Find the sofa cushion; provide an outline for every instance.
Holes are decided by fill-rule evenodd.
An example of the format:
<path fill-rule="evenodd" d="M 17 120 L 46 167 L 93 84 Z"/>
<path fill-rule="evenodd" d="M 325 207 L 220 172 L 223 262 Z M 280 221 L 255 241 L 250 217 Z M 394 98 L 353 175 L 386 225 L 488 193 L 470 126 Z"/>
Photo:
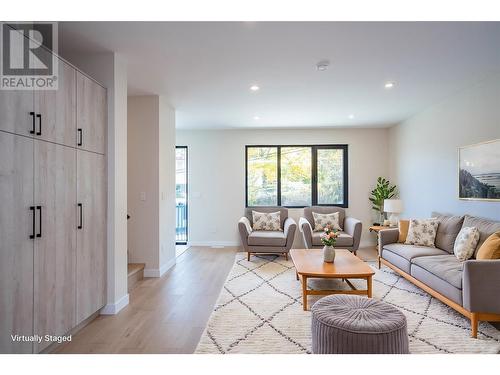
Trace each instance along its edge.
<path fill-rule="evenodd" d="M 280 231 L 253 231 L 248 237 L 248 244 L 252 246 L 286 246 L 286 238 L 284 232 Z"/>
<path fill-rule="evenodd" d="M 435 247 L 435 240 L 438 224 L 437 220 L 433 219 L 411 219 L 407 237 L 405 243 L 411 245 L 416 245 L 430 247 Z"/>
<path fill-rule="evenodd" d="M 422 268 L 459 289 L 462 289 L 462 284 L 463 262 L 461 262 L 453 255 L 446 254 L 448 255 L 442 255 L 421 257 L 413 259 L 412 263 Z"/>
<path fill-rule="evenodd" d="M 473 227 L 463 227 L 459 233 L 456 239 L 454 247 L 454 253 L 457 259 L 461 261 L 464 261 L 472 257 L 476 249 L 479 238 L 479 232 L 477 228 Z"/>
<path fill-rule="evenodd" d="M 388 250 L 384 248 L 382 251 L 381 257 L 389 262 L 401 270 L 409 274 L 410 274 L 410 269 L 411 265 L 410 261 L 399 255 Z"/>
<path fill-rule="evenodd" d="M 313 212 L 317 213 L 326 214 L 337 212 L 339 213 L 339 225 L 342 230 L 344 227 L 345 211 L 343 208 L 334 206 L 314 206 L 310 207 L 304 207 L 304 216 L 309 222 L 314 229 L 314 219 L 312 213 Z"/>
<path fill-rule="evenodd" d="M 253 218 L 252 211 L 264 212 L 267 213 L 280 211 L 280 223 L 281 229 L 284 229 L 284 223 L 285 221 L 288 217 L 288 209 L 283 207 L 269 206 L 258 206 L 254 207 L 247 207 L 245 210 L 245 216 L 247 217 L 253 227 Z"/>
<path fill-rule="evenodd" d="M 354 241 L 352 236 L 344 232 L 339 232 L 340 236 L 337 238 L 335 247 L 349 247 L 353 246 Z M 314 232 L 312 236 L 312 242 L 313 246 L 323 246 L 322 242 L 321 241 L 321 237 L 322 232 Z"/>
<path fill-rule="evenodd" d="M 410 274 L 415 278 L 439 293 L 450 299 L 460 305 L 463 303 L 462 290 L 456 287 L 444 280 L 416 264 L 411 264 L 411 269 Z M 453 257 L 455 256 L 447 254 L 447 257 Z M 430 257 L 423 257 L 426 258 L 432 258 Z"/>
<path fill-rule="evenodd" d="M 480 235 L 479 241 L 477 245 L 476 250 L 473 257 L 475 258 L 478 250 L 487 238 L 492 234 L 500 230 L 500 222 L 495 221 L 469 215 L 465 215 L 463 227 L 474 227 L 478 228 Z"/>
<path fill-rule="evenodd" d="M 279 231 L 281 229 L 280 222 L 280 211 L 272 212 L 264 212 L 252 211 L 252 220 L 253 224 L 252 226 L 253 230 L 275 231 Z"/>
<path fill-rule="evenodd" d="M 428 247 L 409 245 L 395 243 L 389 244 L 384 246 L 384 250 L 386 250 L 396 254 L 404 258 L 409 261 L 417 257 L 429 256 L 440 255 L 448 255 L 448 253 L 440 249 Z"/>
<path fill-rule="evenodd" d="M 483 260 L 500 259 L 500 231 L 491 235 L 487 239 L 478 250 L 476 255 L 476 259 Z"/>
<path fill-rule="evenodd" d="M 326 214 L 312 212 L 313 217 L 314 221 L 314 232 L 320 232 L 324 231 L 325 227 L 329 224 L 333 229 L 340 230 L 342 229 L 339 225 L 339 212 L 337 212 Z"/>
<path fill-rule="evenodd" d="M 405 243 L 408 233 L 410 222 L 409 220 L 399 220 L 398 226 L 399 232 L 398 242 L 401 243 Z"/>
<path fill-rule="evenodd" d="M 446 251 L 452 255 L 454 251 L 454 246 L 455 240 L 462 227 L 464 216 L 454 216 L 444 215 L 439 213 L 433 212 L 431 217 L 435 217 L 439 223 L 436 235 L 435 242 L 436 247 Z"/>

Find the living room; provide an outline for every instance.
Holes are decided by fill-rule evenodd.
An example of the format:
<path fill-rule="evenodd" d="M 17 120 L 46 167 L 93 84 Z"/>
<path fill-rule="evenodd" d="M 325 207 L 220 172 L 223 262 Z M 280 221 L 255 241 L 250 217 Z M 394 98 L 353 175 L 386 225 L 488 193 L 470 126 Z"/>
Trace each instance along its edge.
<path fill-rule="evenodd" d="M 348 370 L 351 354 L 384 354 L 369 357 L 375 368 L 387 358 L 429 367 L 435 360 L 467 370 L 467 354 L 481 355 L 482 366 L 496 366 L 500 352 L 500 110 L 500 24 L 494 11 L 469 16 L 470 9 L 457 7 L 457 15 L 443 16 L 450 8 L 431 6 L 433 17 L 400 15 L 369 17 L 346 5 L 347 16 L 328 20 L 315 8 L 316 16 L 277 16 L 281 8 L 260 9 L 245 15 L 212 9 L 208 18 L 180 5 L 185 12 L 176 18 L 157 19 L 161 11 L 153 6 L 139 19 L 131 13 L 98 20 L 86 13 L 77 22 L 74 11 L 25 23 L 14 8 L 2 25 L 2 62 L 0 98 L 0 196 L 5 203 L 1 211 L 0 355 L 17 367 L 21 357 L 38 367 L 37 354 L 48 354 L 52 364 L 91 360 L 90 354 L 128 354 L 133 372 L 143 367 L 145 354 L 158 354 L 157 367 L 165 357 L 177 367 L 224 366 L 225 372 L 259 368 L 283 371 L 277 354 L 289 354 L 285 368 L 295 372 L 305 365 L 323 372 L 333 359 Z M 103 369 L 121 365 L 120 356 L 98 356 Z M 221 354 L 254 354 L 229 359 Z M 314 6 L 303 4 L 306 14 Z M 251 358 L 263 358 L 257 366 Z M 311 365 L 309 357 L 321 358 Z"/>

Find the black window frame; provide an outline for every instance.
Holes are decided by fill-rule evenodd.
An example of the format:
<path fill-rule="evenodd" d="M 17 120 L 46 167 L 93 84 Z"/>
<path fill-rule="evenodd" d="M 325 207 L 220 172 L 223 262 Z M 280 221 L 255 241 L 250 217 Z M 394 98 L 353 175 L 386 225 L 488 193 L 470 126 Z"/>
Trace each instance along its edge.
<path fill-rule="evenodd" d="M 349 179 L 348 172 L 348 144 L 304 144 L 300 145 L 294 144 L 290 145 L 286 144 L 278 145 L 245 145 L 245 207 L 258 207 L 256 206 L 248 206 L 248 148 L 277 148 L 277 207 L 294 208 L 303 208 L 308 206 L 281 206 L 281 149 L 289 147 L 311 147 L 311 206 L 335 206 L 345 208 L 349 208 L 348 201 L 348 183 Z M 336 203 L 328 203 L 318 204 L 317 151 L 320 149 L 326 149 L 343 150 L 343 192 L 344 202 L 340 204 Z"/>

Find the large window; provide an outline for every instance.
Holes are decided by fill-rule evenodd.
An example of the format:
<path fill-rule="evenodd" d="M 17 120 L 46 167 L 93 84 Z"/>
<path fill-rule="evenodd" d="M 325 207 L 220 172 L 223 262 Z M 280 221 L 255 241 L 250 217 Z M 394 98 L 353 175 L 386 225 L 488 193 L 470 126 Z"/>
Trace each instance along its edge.
<path fill-rule="evenodd" d="M 344 207 L 348 207 L 347 145 L 321 145 L 279 146 L 271 145 L 267 146 L 246 146 L 246 206 L 274 206 L 301 207 L 313 205 L 334 205 Z"/>

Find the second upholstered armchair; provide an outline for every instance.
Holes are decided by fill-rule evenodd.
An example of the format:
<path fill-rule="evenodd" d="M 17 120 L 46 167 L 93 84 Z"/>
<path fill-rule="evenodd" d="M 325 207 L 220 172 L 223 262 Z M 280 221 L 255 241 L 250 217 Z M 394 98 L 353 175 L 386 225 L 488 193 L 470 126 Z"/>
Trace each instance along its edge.
<path fill-rule="evenodd" d="M 338 223 L 340 227 L 340 235 L 337 240 L 336 247 L 339 247 L 350 250 L 355 254 L 359 247 L 362 230 L 362 224 L 360 220 L 345 216 L 345 210 L 340 207 L 313 206 L 304 208 L 304 217 L 301 217 L 299 221 L 299 229 L 303 236 L 305 247 L 309 249 L 314 248 L 322 248 L 321 237 L 322 231 L 315 231 L 315 226 L 314 213 L 321 214 L 332 214 L 338 212 Z"/>
<path fill-rule="evenodd" d="M 292 218 L 288 217 L 288 209 L 281 207 L 253 207 L 245 209 L 245 215 L 238 221 L 238 228 L 243 246 L 248 255 L 249 261 L 251 254 L 259 253 L 282 254 L 288 259 L 288 252 L 292 246 L 295 233 L 297 227 L 296 223 Z M 253 220 L 253 211 L 260 213 L 275 213 L 279 212 L 279 222 L 276 220 L 276 228 L 266 227 L 262 225 L 255 226 Z"/>

